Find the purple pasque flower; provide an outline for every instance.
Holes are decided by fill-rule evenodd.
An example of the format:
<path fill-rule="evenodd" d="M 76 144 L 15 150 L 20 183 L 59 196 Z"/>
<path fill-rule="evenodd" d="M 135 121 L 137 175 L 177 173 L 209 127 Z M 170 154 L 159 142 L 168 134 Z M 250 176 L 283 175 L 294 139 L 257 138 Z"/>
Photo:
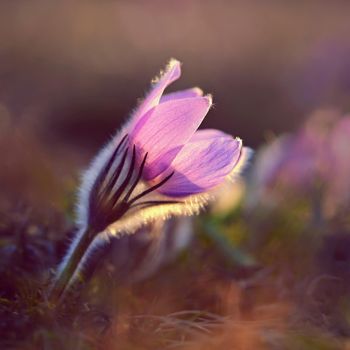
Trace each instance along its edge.
<path fill-rule="evenodd" d="M 191 215 L 199 211 L 215 193 L 216 189 L 241 170 L 249 154 L 249 149 L 242 149 L 242 141 L 217 130 L 197 130 L 211 106 L 212 100 L 210 96 L 202 96 L 202 92 L 198 87 L 166 95 L 162 95 L 167 86 L 180 77 L 180 62 L 172 60 L 157 82 L 152 87 L 150 92 L 136 110 L 129 122 L 100 152 L 84 175 L 78 201 L 78 231 L 65 257 L 59 267 L 49 292 L 49 299 L 54 301 L 62 299 L 66 292 L 79 275 L 96 245 L 102 243 L 111 235 L 119 236 L 126 233 L 133 233 L 142 226 L 151 221 L 162 219 L 177 215 Z"/>
<path fill-rule="evenodd" d="M 330 133 L 328 149 L 332 160 L 327 174 L 328 192 L 328 208 L 332 209 L 336 208 L 345 207 L 350 208 L 350 160 L 349 156 L 350 142 L 350 116 L 346 115 L 338 120 Z"/>
<path fill-rule="evenodd" d="M 174 170 L 174 175 L 157 191 L 171 197 L 181 197 L 203 192 L 217 185 L 232 171 L 240 156 L 242 144 L 241 139 L 235 139 L 231 136 L 217 130 L 197 130 L 212 104 L 211 96 L 202 96 L 202 92 L 198 87 L 162 96 L 163 92 L 168 85 L 180 77 L 180 62 L 172 60 L 165 73 L 148 95 L 135 114 L 130 134 L 130 141 L 136 145 L 138 158 L 142 159 L 147 152 L 148 156 L 143 175 L 146 181 L 153 182 Z"/>
<path fill-rule="evenodd" d="M 199 87 L 163 95 L 164 90 L 181 75 L 180 63 L 172 59 L 163 74 L 153 85 L 146 97 L 136 110 L 128 123 L 99 154 L 84 177 L 80 193 L 79 222 L 85 225 L 96 226 L 96 231 L 103 231 L 108 227 L 108 233 L 116 234 L 122 232 L 133 231 L 143 223 L 155 218 L 181 214 L 188 215 L 198 211 L 208 200 L 218 186 L 238 172 L 246 158 L 247 149 L 242 149 L 242 141 L 220 131 L 211 129 L 197 130 L 212 105 L 211 95 L 203 96 Z"/>
<path fill-rule="evenodd" d="M 286 196 L 302 198 L 314 198 L 317 193 L 322 197 L 322 201 L 327 212 L 326 214 L 332 215 L 342 206 L 350 204 L 350 161 L 347 155 L 350 147 L 350 117 L 341 115 L 333 110 L 319 110 L 312 115 L 297 133 L 283 136 L 278 138 L 266 146 L 258 153 L 253 172 L 253 184 L 251 188 L 251 204 L 262 201 L 265 206 L 267 202 L 278 204 L 281 200 L 285 200 Z"/>

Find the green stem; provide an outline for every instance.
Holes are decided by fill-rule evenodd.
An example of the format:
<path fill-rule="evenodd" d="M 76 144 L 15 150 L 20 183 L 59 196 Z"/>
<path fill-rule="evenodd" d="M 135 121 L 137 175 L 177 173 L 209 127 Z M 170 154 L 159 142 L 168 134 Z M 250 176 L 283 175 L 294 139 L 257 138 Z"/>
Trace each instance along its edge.
<path fill-rule="evenodd" d="M 63 264 L 59 269 L 49 292 L 48 299 L 49 302 L 55 305 L 59 303 L 62 299 L 67 289 L 70 284 L 73 277 L 77 271 L 79 265 L 88 249 L 90 245 L 96 236 L 96 234 L 94 234 L 88 230 L 84 230 L 84 232 L 80 235 L 79 240 L 72 250 L 68 252 L 68 256 L 64 259 Z"/>

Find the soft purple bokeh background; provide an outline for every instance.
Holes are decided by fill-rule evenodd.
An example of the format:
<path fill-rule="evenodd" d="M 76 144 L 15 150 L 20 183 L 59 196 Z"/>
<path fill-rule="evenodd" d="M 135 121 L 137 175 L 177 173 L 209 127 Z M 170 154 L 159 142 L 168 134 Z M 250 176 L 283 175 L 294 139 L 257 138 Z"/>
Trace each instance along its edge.
<path fill-rule="evenodd" d="M 29 163 L 25 169 L 37 159 L 27 141 L 28 133 L 46 161 L 54 163 L 55 174 L 76 173 L 108 139 L 127 117 L 148 88 L 150 79 L 155 76 L 172 56 L 183 62 L 183 77 L 170 88 L 174 91 L 196 85 L 214 96 L 214 106 L 201 127 L 220 129 L 241 137 L 246 145 L 257 147 L 271 135 L 295 129 L 314 108 L 335 107 L 346 113 L 350 105 L 350 38 L 350 3 L 342 1 L 282 1 L 197 1 L 72 1 L 48 2 L 3 1 L 0 5 L 0 108 L 0 133 L 5 155 L 13 142 L 10 160 L 5 168 L 17 173 L 21 157 Z M 8 178 L 17 185 L 24 179 L 15 181 L 9 170 Z M 14 126 L 18 136 L 10 135 Z"/>

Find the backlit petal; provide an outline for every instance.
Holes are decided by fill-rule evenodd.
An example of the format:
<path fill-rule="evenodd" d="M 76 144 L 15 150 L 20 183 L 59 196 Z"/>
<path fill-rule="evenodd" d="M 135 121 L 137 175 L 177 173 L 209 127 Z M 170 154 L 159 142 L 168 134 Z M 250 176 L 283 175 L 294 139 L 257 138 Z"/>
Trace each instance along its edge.
<path fill-rule="evenodd" d="M 138 160 L 142 159 L 144 154 L 148 151 L 148 156 L 143 177 L 147 180 L 151 180 L 166 170 L 182 148 L 191 138 L 201 123 L 208 111 L 211 105 L 211 96 L 204 97 L 198 97 L 167 101 L 157 106 L 141 118 L 130 135 L 131 142 L 136 145 L 138 152 Z"/>
<path fill-rule="evenodd" d="M 136 123 L 139 118 L 146 113 L 152 108 L 159 104 L 160 100 L 165 89 L 173 82 L 178 79 L 181 75 L 181 65 L 179 61 L 172 59 L 167 66 L 165 72 L 160 76 L 152 86 L 150 91 L 137 109 L 132 118 L 133 122 L 131 123 Z"/>
<path fill-rule="evenodd" d="M 187 98 L 192 97 L 196 97 L 201 96 L 203 95 L 203 91 L 199 88 L 197 87 L 193 87 L 195 88 L 192 88 L 175 92 L 163 95 L 160 100 L 160 103 L 162 103 L 170 100 Z"/>
<path fill-rule="evenodd" d="M 240 157 L 242 144 L 240 139 L 234 139 L 230 136 L 219 131 L 213 130 L 204 130 L 195 134 L 193 138 L 185 145 L 172 163 L 172 167 L 176 173 L 171 177 L 169 181 L 162 186 L 159 191 L 166 195 L 174 197 L 180 197 L 203 192 L 208 190 L 221 183 L 232 171 Z"/>
<path fill-rule="evenodd" d="M 191 137 L 190 142 L 194 142 L 206 140 L 211 140 L 216 139 L 222 137 L 228 137 L 232 138 L 231 135 L 229 135 L 219 130 L 215 129 L 200 129 L 202 130 L 197 130 L 195 134 Z"/>

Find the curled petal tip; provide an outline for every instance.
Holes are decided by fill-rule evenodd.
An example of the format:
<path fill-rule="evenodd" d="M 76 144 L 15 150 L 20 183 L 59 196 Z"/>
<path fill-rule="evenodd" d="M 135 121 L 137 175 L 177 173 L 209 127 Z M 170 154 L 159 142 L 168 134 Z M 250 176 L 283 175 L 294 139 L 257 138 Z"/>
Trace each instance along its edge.
<path fill-rule="evenodd" d="M 204 97 L 207 101 L 208 102 L 208 106 L 211 107 L 213 103 L 212 95 L 210 94 L 208 94 L 205 96 Z"/>
<path fill-rule="evenodd" d="M 187 98 L 194 97 L 201 97 L 203 96 L 203 92 L 200 88 L 196 87 L 192 88 L 174 92 L 163 95 L 160 100 L 160 103 L 171 100 Z"/>
<path fill-rule="evenodd" d="M 192 90 L 195 94 L 199 96 L 203 96 L 203 90 L 198 87 L 194 87 L 193 89 L 192 87 Z"/>
<path fill-rule="evenodd" d="M 181 62 L 175 59 L 171 59 L 167 65 L 165 69 L 165 73 L 163 74 L 169 74 L 174 77 L 172 78 L 175 80 L 181 76 Z"/>
<path fill-rule="evenodd" d="M 181 62 L 178 60 L 174 58 L 171 58 L 169 61 L 167 68 L 171 69 L 172 68 L 175 66 L 181 66 Z"/>
<path fill-rule="evenodd" d="M 241 138 L 237 137 L 234 138 L 236 142 L 237 141 L 239 143 L 239 147 L 241 150 L 243 143 L 243 142 Z"/>

